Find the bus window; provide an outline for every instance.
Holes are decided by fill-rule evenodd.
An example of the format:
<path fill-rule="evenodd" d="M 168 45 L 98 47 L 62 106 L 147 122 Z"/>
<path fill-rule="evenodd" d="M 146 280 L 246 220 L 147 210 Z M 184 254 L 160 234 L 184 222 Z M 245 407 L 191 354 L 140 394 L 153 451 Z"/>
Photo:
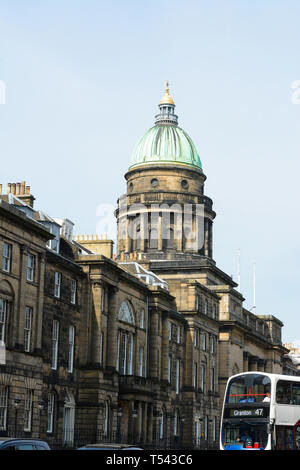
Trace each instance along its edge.
<path fill-rule="evenodd" d="M 295 427 L 295 446 L 296 450 L 300 450 L 300 422 L 299 420 Z"/>
<path fill-rule="evenodd" d="M 293 404 L 300 405 L 300 383 L 298 382 L 294 383 L 293 382 L 292 389 L 292 396 Z"/>
<path fill-rule="evenodd" d="M 276 393 L 276 402 L 282 404 L 292 404 L 292 383 L 288 381 L 281 380 L 277 382 Z"/>
<path fill-rule="evenodd" d="M 270 379 L 262 374 L 254 374 L 247 374 L 232 378 L 229 383 L 227 391 L 226 402 L 227 404 L 246 403 L 260 403 L 270 396 L 271 388 L 271 384 Z"/>
<path fill-rule="evenodd" d="M 293 427 L 291 426 L 277 426 L 276 429 L 276 450 L 293 450 L 294 448 L 294 436 Z"/>

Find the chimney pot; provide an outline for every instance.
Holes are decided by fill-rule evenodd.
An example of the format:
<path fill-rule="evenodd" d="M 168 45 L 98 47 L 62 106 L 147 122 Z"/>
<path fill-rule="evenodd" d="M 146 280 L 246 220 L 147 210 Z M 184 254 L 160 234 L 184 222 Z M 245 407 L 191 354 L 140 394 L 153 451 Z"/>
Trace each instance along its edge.
<path fill-rule="evenodd" d="M 25 194 L 25 187 L 26 183 L 27 182 L 23 181 L 21 183 L 21 194 Z"/>
<path fill-rule="evenodd" d="M 16 194 L 20 194 L 21 187 L 21 183 L 17 183 L 16 188 Z"/>
<path fill-rule="evenodd" d="M 26 186 L 26 194 L 29 195 L 30 195 L 30 186 Z"/>
<path fill-rule="evenodd" d="M 16 192 L 16 183 L 12 183 L 12 192 L 15 196 Z"/>
<path fill-rule="evenodd" d="M 11 183 L 8 183 L 7 188 L 7 193 L 9 194 L 11 191 Z"/>

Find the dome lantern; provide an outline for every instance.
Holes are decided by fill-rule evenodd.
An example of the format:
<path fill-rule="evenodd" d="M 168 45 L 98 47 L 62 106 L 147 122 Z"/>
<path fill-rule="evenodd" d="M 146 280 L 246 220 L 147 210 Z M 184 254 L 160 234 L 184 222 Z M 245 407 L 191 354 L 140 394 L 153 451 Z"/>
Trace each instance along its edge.
<path fill-rule="evenodd" d="M 175 105 L 173 100 L 171 96 L 169 94 L 169 84 L 167 80 L 166 85 L 165 93 L 160 101 L 159 106 L 160 110 L 160 114 L 156 115 L 155 118 L 155 124 L 160 123 L 177 125 L 178 121 L 178 116 L 174 114 Z"/>

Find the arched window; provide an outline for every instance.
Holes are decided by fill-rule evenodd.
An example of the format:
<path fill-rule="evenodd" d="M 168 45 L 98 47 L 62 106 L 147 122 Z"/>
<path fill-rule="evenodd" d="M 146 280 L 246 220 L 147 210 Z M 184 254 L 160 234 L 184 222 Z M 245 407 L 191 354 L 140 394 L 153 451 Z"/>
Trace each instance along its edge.
<path fill-rule="evenodd" d="M 64 403 L 64 407 L 63 428 L 63 436 L 64 444 L 72 446 L 74 441 L 74 434 L 75 412 L 75 402 L 73 394 L 67 391 Z"/>
<path fill-rule="evenodd" d="M 127 323 L 134 325 L 134 317 L 133 312 L 131 307 L 127 301 L 123 301 L 121 304 L 118 315 L 118 319 Z"/>

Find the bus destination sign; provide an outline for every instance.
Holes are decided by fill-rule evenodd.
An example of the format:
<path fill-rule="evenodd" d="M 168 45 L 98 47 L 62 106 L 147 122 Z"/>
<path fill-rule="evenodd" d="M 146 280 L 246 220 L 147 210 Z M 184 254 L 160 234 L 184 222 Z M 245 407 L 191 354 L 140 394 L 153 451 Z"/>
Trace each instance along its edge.
<path fill-rule="evenodd" d="M 227 415 L 223 417 L 232 418 L 263 418 L 268 417 L 269 413 L 269 409 L 265 407 L 254 407 L 248 408 L 244 407 L 242 408 L 229 408 L 225 409 L 225 415 Z"/>

